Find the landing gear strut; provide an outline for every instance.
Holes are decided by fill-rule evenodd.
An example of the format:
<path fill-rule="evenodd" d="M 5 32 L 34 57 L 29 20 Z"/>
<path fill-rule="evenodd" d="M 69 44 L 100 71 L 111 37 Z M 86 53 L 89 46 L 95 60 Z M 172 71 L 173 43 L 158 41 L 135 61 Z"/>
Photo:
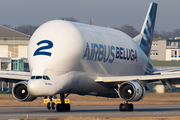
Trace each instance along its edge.
<path fill-rule="evenodd" d="M 128 102 L 123 103 L 125 104 L 121 103 L 119 106 L 119 110 L 122 111 L 133 111 L 133 104 L 130 103 L 129 105 Z"/>
<path fill-rule="evenodd" d="M 52 107 L 53 111 L 55 108 L 55 103 L 52 102 L 52 96 L 49 97 L 50 101 L 51 102 L 47 103 L 47 108 L 49 111 Z"/>
<path fill-rule="evenodd" d="M 56 107 L 57 112 L 64 111 L 70 111 L 70 104 L 68 103 L 66 104 L 64 100 L 69 94 L 68 93 L 65 97 L 64 93 L 60 93 L 61 104 L 57 104 Z"/>

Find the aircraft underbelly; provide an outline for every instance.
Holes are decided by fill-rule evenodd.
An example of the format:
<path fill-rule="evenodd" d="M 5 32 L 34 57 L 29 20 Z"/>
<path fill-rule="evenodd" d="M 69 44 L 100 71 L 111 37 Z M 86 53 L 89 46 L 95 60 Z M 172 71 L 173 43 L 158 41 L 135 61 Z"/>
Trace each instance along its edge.
<path fill-rule="evenodd" d="M 84 72 L 72 72 L 70 73 L 76 76 L 76 80 L 78 80 L 78 82 L 73 88 L 66 92 L 75 93 L 81 95 L 91 95 L 98 96 L 111 97 L 115 98 L 119 96 L 118 95 L 116 91 L 115 92 L 114 88 L 108 88 L 98 83 L 94 83 L 96 82 L 94 81 L 98 76 L 95 74 L 88 74 Z M 74 78 L 70 78 L 73 80 L 74 80 Z"/>

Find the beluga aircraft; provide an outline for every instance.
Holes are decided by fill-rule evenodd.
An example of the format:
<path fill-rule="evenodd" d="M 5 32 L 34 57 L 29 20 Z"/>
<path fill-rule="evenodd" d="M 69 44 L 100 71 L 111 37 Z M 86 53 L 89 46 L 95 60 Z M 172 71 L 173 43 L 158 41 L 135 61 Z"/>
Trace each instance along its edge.
<path fill-rule="evenodd" d="M 133 104 L 128 102 L 136 101 L 140 101 L 145 95 L 147 89 L 147 84 L 156 81 L 160 81 L 169 87 L 176 84 L 180 84 L 179 80 L 180 76 L 179 74 L 161 74 L 162 72 L 179 71 L 180 68 L 163 69 L 159 70 L 155 68 L 151 62 L 150 55 L 157 8 L 157 3 L 151 3 L 149 8 L 141 31 L 139 35 L 133 38 L 122 32 L 114 29 L 101 27 L 79 23 L 60 20 L 53 20 L 45 23 L 38 28 L 31 37 L 28 47 L 28 58 L 30 70 L 30 75 L 6 74 L 0 74 L 0 80 L 7 81 L 15 81 L 17 82 L 12 91 L 14 98 L 20 101 L 32 101 L 39 97 L 43 97 L 48 98 L 47 103 L 47 109 L 55 109 L 58 111 L 70 111 L 70 104 L 65 99 L 70 93 L 81 95 L 89 95 L 113 98 L 120 98 L 126 102 L 119 104 L 119 111 L 133 111 Z M 55 103 L 53 97 L 53 96 L 60 94 L 60 103 Z"/>

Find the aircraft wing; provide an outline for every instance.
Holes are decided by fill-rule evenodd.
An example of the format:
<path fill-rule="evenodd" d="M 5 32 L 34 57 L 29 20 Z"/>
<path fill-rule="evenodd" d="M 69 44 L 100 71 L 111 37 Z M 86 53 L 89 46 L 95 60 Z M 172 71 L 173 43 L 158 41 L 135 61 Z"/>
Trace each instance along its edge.
<path fill-rule="evenodd" d="M 0 71 L 0 81 L 10 82 L 14 82 L 15 83 L 20 81 L 29 80 L 31 76 L 30 77 L 30 72 L 24 72 L 10 71 Z"/>
<path fill-rule="evenodd" d="M 110 87 L 117 86 L 117 84 L 119 84 L 126 81 L 137 81 L 141 82 L 144 86 L 146 86 L 148 82 L 149 83 L 153 82 L 160 81 L 165 85 L 169 86 L 173 85 L 180 84 L 180 73 L 170 73 L 170 72 L 167 74 L 163 74 L 149 75 L 145 75 L 129 76 L 119 76 L 103 77 L 97 77 L 97 80 L 96 78 L 95 82 L 100 83 L 101 83 L 106 86 Z"/>

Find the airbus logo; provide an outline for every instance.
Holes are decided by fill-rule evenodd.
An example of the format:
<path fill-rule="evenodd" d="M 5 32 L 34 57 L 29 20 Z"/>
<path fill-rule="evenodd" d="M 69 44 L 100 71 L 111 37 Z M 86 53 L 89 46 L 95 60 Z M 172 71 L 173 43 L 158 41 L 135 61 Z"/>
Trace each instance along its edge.
<path fill-rule="evenodd" d="M 108 46 L 100 44 L 93 43 L 92 42 L 90 46 L 88 42 L 86 44 L 86 49 L 84 55 L 83 54 L 83 59 L 86 58 L 88 59 L 86 60 L 100 61 L 112 63 L 115 59 L 115 58 L 118 59 L 133 61 L 137 61 L 138 59 L 137 55 L 137 51 L 132 49 L 120 47 L 109 46 L 108 44 Z"/>
<path fill-rule="evenodd" d="M 111 63 L 114 61 L 115 56 L 114 52 L 115 48 L 114 46 L 108 46 L 100 44 L 99 45 L 95 43 L 91 43 L 91 47 L 90 49 L 89 44 L 87 41 L 86 47 L 85 54 L 84 52 L 83 58 L 87 57 L 87 60 L 102 61 L 103 59 L 103 62 L 107 62 L 107 60 L 110 64 Z"/>

